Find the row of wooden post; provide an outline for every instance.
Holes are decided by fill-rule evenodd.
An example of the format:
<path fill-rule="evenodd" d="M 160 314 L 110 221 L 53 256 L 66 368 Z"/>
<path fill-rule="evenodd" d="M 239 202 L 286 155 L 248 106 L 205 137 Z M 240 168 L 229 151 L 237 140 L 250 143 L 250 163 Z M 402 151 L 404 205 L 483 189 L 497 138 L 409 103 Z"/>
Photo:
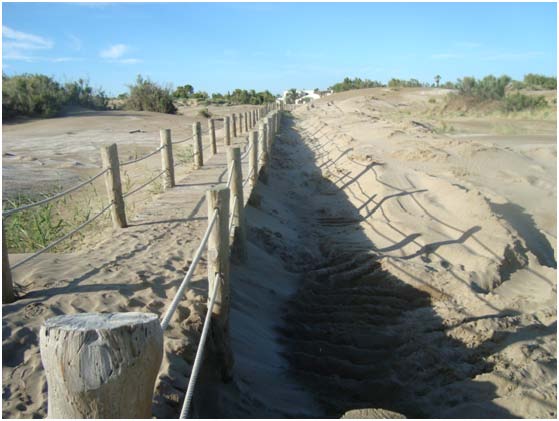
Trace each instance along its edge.
<path fill-rule="evenodd" d="M 111 209 L 111 220 L 114 228 L 126 228 L 128 224 L 126 215 L 125 204 L 122 188 L 119 155 L 116 143 L 102 146 L 101 151 L 102 168 L 108 170 L 104 177 L 108 198 L 113 205 Z M 245 112 L 220 118 L 208 120 L 208 133 L 212 155 L 217 154 L 217 148 L 215 120 L 224 120 L 224 146 L 231 146 L 231 140 L 244 132 L 248 133 L 264 115 L 279 107 L 275 104 L 268 104 L 259 108 L 255 108 Z M 173 149 L 170 129 L 160 129 L 161 158 L 163 177 L 163 185 L 165 189 L 173 188 L 175 184 Z M 2 225 L 2 303 L 12 303 L 16 298 L 14 291 L 4 233 L 4 223 Z M 192 137 L 193 155 L 195 168 L 203 167 L 204 163 L 201 122 L 193 122 L 192 127 Z M 244 128 L 240 123 L 238 134 L 236 123 L 237 119 L 244 122 Z"/>
<path fill-rule="evenodd" d="M 75 315 L 54 317 L 46 321 L 40 331 L 40 350 L 48 385 L 48 418 L 152 418 L 151 405 L 155 383 L 163 356 L 163 333 L 156 315 L 149 313 L 86 313 Z M 207 246 L 208 287 L 208 299 L 217 287 L 216 299 L 212 312 L 212 341 L 223 380 L 229 379 L 232 375 L 233 357 L 230 345 L 229 331 L 230 291 L 230 236 L 229 223 L 231 213 L 235 214 L 233 247 L 238 248 L 237 256 L 242 260 L 246 260 L 248 253 L 246 241 L 246 222 L 244 212 L 243 177 L 240 147 L 230 146 L 226 149 L 228 170 L 232 176 L 231 185 L 221 184 L 210 188 L 206 193 L 209 224 L 217 208 L 217 219 L 209 235 Z M 266 173 L 273 141 L 280 125 L 280 113 L 272 110 L 260 123 L 258 130 L 249 132 L 249 192 L 253 189 L 259 178 Z M 172 155 L 165 155 L 163 159 L 172 161 Z M 164 135 L 165 142 L 171 137 Z"/>

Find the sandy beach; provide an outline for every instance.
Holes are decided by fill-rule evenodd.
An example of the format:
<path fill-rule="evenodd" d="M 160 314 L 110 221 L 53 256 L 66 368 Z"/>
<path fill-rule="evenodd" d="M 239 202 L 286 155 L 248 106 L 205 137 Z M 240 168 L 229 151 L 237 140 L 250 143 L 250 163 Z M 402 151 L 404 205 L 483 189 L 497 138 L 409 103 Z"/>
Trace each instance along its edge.
<path fill-rule="evenodd" d="M 556 150 L 556 117 L 516 119 L 439 113 L 439 106 L 448 90 L 376 88 L 345 92 L 326 97 L 284 115 L 282 128 L 273 145 L 268 182 L 258 184 L 246 206 L 250 260 L 245 264 L 232 263 L 231 274 L 232 301 L 230 333 L 235 363 L 232 382 L 223 384 L 208 375 L 201 378 L 194 409 L 195 416 L 225 418 L 340 417 L 352 409 L 374 408 L 392 411 L 410 417 L 445 418 L 556 418 L 556 408 Z M 172 298 L 206 227 L 205 189 L 225 178 L 225 159 L 221 150 L 202 170 L 185 169 L 178 188 L 139 204 L 131 227 L 124 232 L 105 230 L 74 252 L 43 256 L 14 278 L 24 291 L 21 299 L 3 307 L 3 417 L 46 417 L 46 385 L 40 361 L 37 333 L 44 320 L 54 315 L 98 311 L 147 311 L 161 314 Z M 180 136 L 189 134 L 191 122 L 182 116 L 158 116 L 154 113 L 114 114 L 110 116 L 75 116 L 4 127 L 4 192 L 26 188 L 23 184 L 11 185 L 40 160 L 52 175 L 68 162 L 81 161 L 86 170 L 99 164 L 91 149 L 117 135 L 132 149 L 157 146 L 157 133 L 163 123 Z M 165 355 L 154 398 L 154 417 L 176 417 L 182 402 L 206 309 L 206 267 L 202 264 L 165 337 Z M 52 152 L 77 135 L 64 133 L 79 125 L 88 136 L 53 161 Z M 52 125 L 52 133 L 39 138 L 37 125 Z M 16 155 L 36 157 L 13 164 Z M 75 167 L 63 171 L 71 180 Z M 145 133 L 125 133 L 140 127 Z"/>

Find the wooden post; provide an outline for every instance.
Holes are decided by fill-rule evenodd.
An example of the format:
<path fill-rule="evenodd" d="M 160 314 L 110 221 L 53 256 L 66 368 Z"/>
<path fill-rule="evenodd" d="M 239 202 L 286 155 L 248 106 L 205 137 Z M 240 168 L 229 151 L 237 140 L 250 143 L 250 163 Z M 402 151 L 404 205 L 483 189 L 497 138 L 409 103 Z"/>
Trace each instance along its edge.
<path fill-rule="evenodd" d="M 258 110 L 254 109 L 252 111 L 252 124 L 253 122 L 252 126 L 255 127 L 257 122 L 257 111 Z"/>
<path fill-rule="evenodd" d="M 230 122 L 230 118 L 229 116 L 225 116 L 224 119 L 224 132 L 225 132 L 224 143 L 227 147 L 228 146 L 231 144 L 231 139 Z"/>
<path fill-rule="evenodd" d="M 232 136 L 233 138 L 237 137 L 237 131 L 236 118 L 236 114 L 233 113 L 232 116 Z"/>
<path fill-rule="evenodd" d="M 166 172 L 163 181 L 165 190 L 171 188 L 175 186 L 174 164 L 172 148 L 171 131 L 170 129 L 160 129 L 160 136 L 161 146 L 163 146 L 163 149 L 161 149 L 162 170 Z"/>
<path fill-rule="evenodd" d="M 239 113 L 238 115 L 239 119 L 239 123 L 238 130 L 239 135 L 242 134 L 243 130 L 243 113 Z"/>
<path fill-rule="evenodd" d="M 202 143 L 201 122 L 195 122 L 192 126 L 193 131 L 194 155 L 194 162 L 196 168 L 201 168 L 203 165 L 203 150 Z"/>
<path fill-rule="evenodd" d="M 69 418 L 73 419 L 94 418 L 151 418 L 154 385 L 160 368 L 163 354 L 163 332 L 157 315 L 152 313 L 127 312 L 129 313 L 86 313 L 58 316 L 46 320 L 40 331 L 40 351 L 48 386 L 48 418 Z"/>
<path fill-rule="evenodd" d="M 266 184 L 268 179 L 267 174 L 267 170 L 266 166 L 268 161 L 268 143 L 267 139 L 268 133 L 268 127 L 267 123 L 262 123 L 259 127 L 259 135 L 258 142 L 259 146 L 258 148 L 260 156 L 259 164 L 260 170 L 259 176 L 261 181 Z"/>
<path fill-rule="evenodd" d="M 245 117 L 245 132 L 248 133 L 249 129 L 250 122 L 249 121 L 249 113 L 247 112 L 246 111 L 244 115 Z"/>
<path fill-rule="evenodd" d="M 6 239 L 4 227 L 4 221 L 2 221 L 2 304 L 10 303 L 15 301 L 15 296 L 14 292 L 13 281 L 11 273 L 7 247 L 6 244 Z"/>
<path fill-rule="evenodd" d="M 123 200 L 120 172 L 120 167 L 118 155 L 117 145 L 113 143 L 114 144 L 106 145 L 101 148 L 101 156 L 103 168 L 110 170 L 105 175 L 105 183 L 108 196 L 113 205 L 111 208 L 112 219 L 114 228 L 123 228 L 127 227 L 124 198 Z"/>
<path fill-rule="evenodd" d="M 246 224 L 244 210 L 243 180 L 241 162 L 241 152 L 239 147 L 229 147 L 227 150 L 227 160 L 230 173 L 232 172 L 232 179 L 230 189 L 230 210 L 233 215 L 233 233 L 235 240 L 235 257 L 242 263 L 246 262 L 247 258 Z M 235 208 L 232 207 L 235 202 L 236 204 Z"/>
<path fill-rule="evenodd" d="M 208 282 L 209 284 L 208 297 L 212 296 L 213 292 L 217 287 L 216 300 L 212 312 L 212 335 L 216 346 L 215 351 L 222 365 L 221 370 L 223 380 L 230 379 L 233 365 L 233 358 L 230 345 L 229 332 L 230 293 L 229 274 L 229 210 L 230 190 L 223 184 L 214 187 L 207 191 L 206 198 L 208 209 L 208 218 L 212 217 L 215 209 L 218 209 L 218 219 L 208 238 L 207 251 Z"/>
<path fill-rule="evenodd" d="M 210 118 L 208 121 L 209 135 L 212 154 L 215 155 L 217 154 L 216 136 L 215 129 L 215 120 Z"/>
<path fill-rule="evenodd" d="M 271 152 L 274 134 L 273 136 L 273 132 L 272 119 L 269 115 L 266 119 L 267 123 L 267 149 L 269 155 Z"/>
<path fill-rule="evenodd" d="M 251 149 L 249 153 L 249 160 L 250 188 L 252 192 L 256 184 L 258 175 L 258 131 L 252 131 L 249 138 L 250 145 Z"/>

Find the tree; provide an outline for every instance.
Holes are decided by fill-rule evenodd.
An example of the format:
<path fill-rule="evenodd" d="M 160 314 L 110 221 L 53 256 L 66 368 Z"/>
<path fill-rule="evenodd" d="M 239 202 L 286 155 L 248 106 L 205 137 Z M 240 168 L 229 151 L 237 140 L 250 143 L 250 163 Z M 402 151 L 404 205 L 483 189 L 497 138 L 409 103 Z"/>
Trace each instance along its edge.
<path fill-rule="evenodd" d="M 297 90 L 294 88 L 293 88 L 289 90 L 286 95 L 286 103 L 289 104 L 294 104 L 299 97 Z"/>
<path fill-rule="evenodd" d="M 194 93 L 194 89 L 192 85 L 188 84 L 181 86 L 177 87 L 177 88 L 173 94 L 174 97 L 179 98 L 188 98 Z"/>
<path fill-rule="evenodd" d="M 441 81 L 441 76 L 437 74 L 434 78 L 436 85 L 437 89 L 439 87 L 440 79 Z"/>

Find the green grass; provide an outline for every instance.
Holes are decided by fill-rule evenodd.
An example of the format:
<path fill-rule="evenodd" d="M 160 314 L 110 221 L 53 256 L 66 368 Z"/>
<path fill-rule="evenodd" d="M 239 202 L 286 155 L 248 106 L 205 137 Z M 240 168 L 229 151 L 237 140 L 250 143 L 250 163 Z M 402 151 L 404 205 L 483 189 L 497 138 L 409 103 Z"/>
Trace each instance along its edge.
<path fill-rule="evenodd" d="M 89 220 L 92 215 L 96 203 L 100 200 L 94 186 L 92 192 L 83 198 L 78 199 L 69 195 L 48 203 L 16 213 L 4 219 L 4 228 L 8 250 L 13 253 L 25 253 L 32 252 L 42 249 L 71 231 L 79 225 Z M 26 205 L 51 196 L 62 190 L 58 188 L 34 197 L 22 194 L 3 202 L 3 211 Z M 76 245 L 76 240 L 82 240 L 85 231 L 94 227 L 99 228 L 103 221 L 103 216 L 70 238 L 51 250 L 56 251 L 61 251 L 69 249 Z"/>

